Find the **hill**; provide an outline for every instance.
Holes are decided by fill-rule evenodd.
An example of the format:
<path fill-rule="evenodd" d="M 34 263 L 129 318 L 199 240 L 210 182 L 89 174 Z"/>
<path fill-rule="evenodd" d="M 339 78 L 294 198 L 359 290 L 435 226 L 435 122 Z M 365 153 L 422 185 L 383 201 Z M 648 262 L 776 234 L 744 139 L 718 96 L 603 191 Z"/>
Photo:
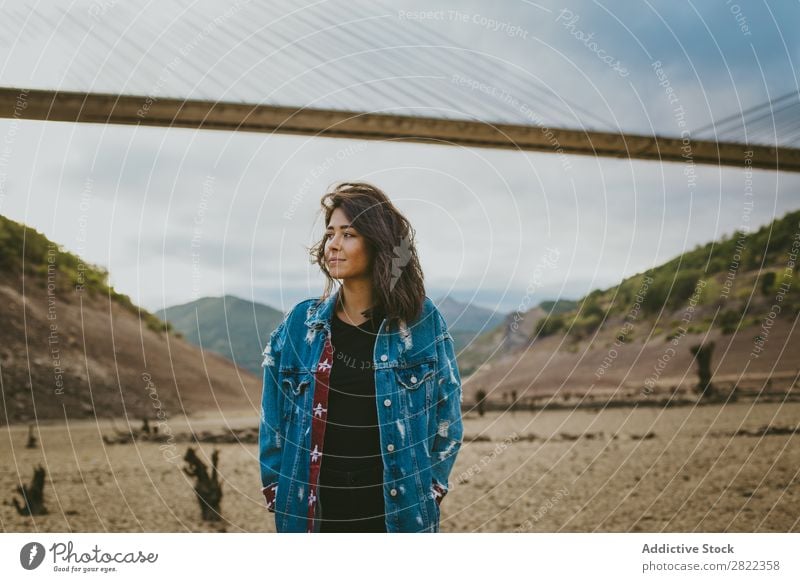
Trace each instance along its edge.
<path fill-rule="evenodd" d="M 266 305 L 228 295 L 223 297 L 206 297 L 184 304 L 170 307 L 156 312 L 158 317 L 184 336 L 190 342 L 206 350 L 214 352 L 255 373 L 260 375 L 262 356 L 259 347 L 283 319 L 282 312 Z M 493 329 L 504 320 L 505 315 L 495 313 L 488 309 L 458 301 L 448 296 L 439 299 L 436 303 L 446 321 L 454 341 L 457 351 L 467 346 L 485 331 Z"/>
<path fill-rule="evenodd" d="M 479 334 L 473 334 L 468 344 L 464 344 L 464 349 L 458 352 L 458 363 L 462 376 L 468 376 L 485 363 L 492 361 L 509 351 L 516 351 L 531 344 L 536 324 L 550 313 L 557 314 L 566 312 L 572 309 L 578 304 L 574 301 L 564 300 L 544 301 L 539 305 L 523 313 L 518 311 L 513 312 L 503 317 L 500 323 Z"/>
<path fill-rule="evenodd" d="M 795 325 L 800 304 L 796 262 L 800 245 L 800 211 L 794 211 L 751 233 L 737 232 L 683 254 L 658 267 L 637 274 L 606 290 L 595 290 L 579 300 L 573 309 L 544 316 L 542 305 L 523 315 L 531 331 L 525 342 L 516 345 L 505 335 L 486 336 L 475 343 L 495 356 L 483 359 L 480 367 L 465 383 L 465 398 L 473 398 L 480 389 L 496 402 L 510 401 L 514 397 L 529 402 L 558 393 L 560 398 L 581 398 L 591 391 L 592 397 L 604 394 L 646 397 L 654 393 L 691 393 L 697 381 L 695 360 L 691 346 L 714 343 L 711 365 L 715 383 L 723 389 L 787 389 L 797 385 L 800 362 Z M 469 349 L 462 357 L 466 361 L 478 359 Z"/>
<path fill-rule="evenodd" d="M 260 346 L 266 342 L 271 332 L 279 325 L 283 318 L 282 312 L 266 305 L 227 295 L 223 297 L 205 297 L 185 304 L 169 307 L 155 313 L 180 333 L 190 342 L 208 351 L 214 352 L 259 376 L 262 372 L 261 364 L 262 358 Z"/>
<path fill-rule="evenodd" d="M 108 283 L 108 272 L 84 262 L 34 230 L 0 215 L 0 300 L 4 306 L 0 314 L 0 385 L 3 397 L 0 403 L 0 423 L 53 419 L 64 420 L 90 416 L 167 417 L 220 408 L 257 411 L 260 400 L 260 379 L 234 366 L 226 359 L 202 352 L 176 335 L 154 315 L 134 305 L 128 297 L 115 291 Z"/>

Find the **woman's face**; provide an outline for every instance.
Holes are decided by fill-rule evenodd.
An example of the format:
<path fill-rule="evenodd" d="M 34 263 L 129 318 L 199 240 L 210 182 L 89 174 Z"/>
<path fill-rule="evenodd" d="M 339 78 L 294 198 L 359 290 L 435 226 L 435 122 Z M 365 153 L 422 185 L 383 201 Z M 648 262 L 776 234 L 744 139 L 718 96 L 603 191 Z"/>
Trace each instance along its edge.
<path fill-rule="evenodd" d="M 350 226 L 350 221 L 342 209 L 337 207 L 333 212 L 326 230 L 325 255 L 326 265 L 332 277 L 337 279 L 360 278 L 370 276 L 369 254 L 366 240 L 360 235 L 356 229 Z"/>

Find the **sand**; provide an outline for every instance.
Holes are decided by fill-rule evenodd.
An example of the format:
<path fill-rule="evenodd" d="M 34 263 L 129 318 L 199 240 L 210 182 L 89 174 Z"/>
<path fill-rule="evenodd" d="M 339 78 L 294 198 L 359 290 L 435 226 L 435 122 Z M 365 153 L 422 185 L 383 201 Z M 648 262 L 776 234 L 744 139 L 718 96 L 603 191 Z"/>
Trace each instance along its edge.
<path fill-rule="evenodd" d="M 800 403 L 740 403 L 696 407 L 488 413 L 482 418 L 470 411 L 463 419 L 467 438 L 451 476 L 451 489 L 442 504 L 442 532 L 629 532 L 800 532 L 800 435 L 732 436 L 739 429 L 754 431 L 765 425 L 797 427 L 800 417 Z M 261 497 L 256 444 L 200 444 L 201 453 L 208 458 L 215 446 L 221 450 L 222 503 L 223 523 L 203 524 L 190 480 L 182 471 L 181 457 L 188 444 L 164 451 L 155 443 L 104 446 L 100 435 L 112 433 L 108 422 L 80 421 L 66 425 L 53 424 L 39 426 L 41 449 L 26 449 L 27 426 L 3 427 L 0 450 L 0 527 L 7 532 L 53 531 L 168 532 L 203 531 L 274 532 L 274 522 Z M 38 462 L 48 470 L 44 499 L 50 514 L 33 518 L 20 516 L 9 503 L 20 480 L 28 483 Z M 196 430 L 221 424 L 219 420 L 191 421 Z M 236 426 L 254 425 L 253 418 L 228 418 Z M 173 420 L 174 433 L 188 428 L 184 420 Z"/>

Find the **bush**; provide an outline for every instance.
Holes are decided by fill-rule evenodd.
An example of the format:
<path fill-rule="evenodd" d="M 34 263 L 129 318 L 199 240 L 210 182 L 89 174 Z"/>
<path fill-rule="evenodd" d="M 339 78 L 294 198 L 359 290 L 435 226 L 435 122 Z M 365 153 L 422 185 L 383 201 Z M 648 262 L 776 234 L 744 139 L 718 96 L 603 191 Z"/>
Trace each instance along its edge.
<path fill-rule="evenodd" d="M 169 322 L 165 322 L 161 320 L 149 313 L 143 313 L 143 318 L 146 324 L 147 328 L 157 333 L 169 333 L 173 330 L 172 326 Z"/>
<path fill-rule="evenodd" d="M 594 298 L 590 299 L 587 298 L 581 305 L 580 313 L 582 317 L 587 318 L 595 316 L 600 318 L 601 320 L 606 316 L 606 312 L 599 304 Z"/>
<path fill-rule="evenodd" d="M 554 334 L 560 331 L 564 328 L 565 322 L 563 315 L 550 315 L 538 321 L 536 327 L 535 334 L 541 337 L 546 337 Z"/>
<path fill-rule="evenodd" d="M 592 315 L 588 317 L 575 317 L 570 324 L 568 330 L 569 334 L 577 338 L 582 338 L 588 336 L 599 328 L 602 322 L 601 316 L 597 315 Z"/>
<path fill-rule="evenodd" d="M 642 303 L 642 309 L 651 314 L 660 312 L 663 307 L 669 310 L 680 308 L 693 293 L 698 280 L 705 274 L 699 270 L 692 270 L 682 269 L 676 273 L 670 272 L 663 272 L 653 277 L 653 281 L 648 292 L 644 297 Z"/>
<path fill-rule="evenodd" d="M 717 281 L 713 276 L 706 279 L 706 285 L 700 290 L 699 297 L 699 304 L 704 305 L 715 305 L 720 304 L 721 300 L 722 284 Z"/>
<path fill-rule="evenodd" d="M 629 343 L 634 339 L 634 335 L 632 331 L 626 333 L 622 332 L 618 333 L 615 338 L 618 341 L 622 344 Z"/>
<path fill-rule="evenodd" d="M 762 295 L 770 295 L 774 286 L 776 278 L 776 273 L 771 271 L 765 273 L 760 279 L 760 288 Z"/>
<path fill-rule="evenodd" d="M 718 321 L 719 326 L 723 334 L 729 334 L 735 332 L 739 327 L 742 316 L 741 311 L 731 309 L 723 311 L 719 314 Z"/>

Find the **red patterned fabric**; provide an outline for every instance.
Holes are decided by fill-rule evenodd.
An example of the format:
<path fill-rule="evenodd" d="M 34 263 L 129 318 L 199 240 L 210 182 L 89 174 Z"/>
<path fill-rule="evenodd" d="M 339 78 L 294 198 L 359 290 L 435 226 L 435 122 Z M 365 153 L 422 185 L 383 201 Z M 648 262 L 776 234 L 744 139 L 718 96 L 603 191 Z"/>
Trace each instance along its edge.
<path fill-rule="evenodd" d="M 442 500 L 444 496 L 448 491 L 437 483 L 435 481 L 432 485 L 432 493 L 437 504 L 440 505 Z"/>
<path fill-rule="evenodd" d="M 329 336 L 327 336 L 324 347 L 315 375 L 315 384 L 311 436 L 311 443 L 308 504 L 307 523 L 307 532 L 313 532 L 318 499 L 317 492 L 322 459 L 324 437 L 326 424 L 330 375 L 333 361 L 333 348 Z"/>
<path fill-rule="evenodd" d="M 277 489 L 277 483 L 273 483 L 268 486 L 263 488 L 262 491 L 265 497 L 268 511 L 274 513 L 275 511 L 275 501 Z"/>

